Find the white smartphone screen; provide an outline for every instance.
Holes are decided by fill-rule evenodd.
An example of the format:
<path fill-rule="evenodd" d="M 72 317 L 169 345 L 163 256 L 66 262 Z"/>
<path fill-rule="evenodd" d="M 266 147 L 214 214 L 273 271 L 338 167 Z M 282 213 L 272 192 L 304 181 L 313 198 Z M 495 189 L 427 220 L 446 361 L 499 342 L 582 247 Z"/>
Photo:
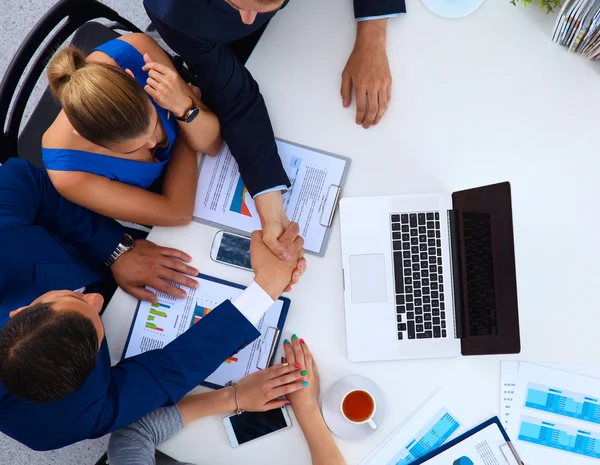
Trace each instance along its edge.
<path fill-rule="evenodd" d="M 281 408 L 278 408 L 273 410 L 265 412 L 245 412 L 240 416 L 235 415 L 228 417 L 231 423 L 235 435 L 240 445 L 253 440 L 285 428 L 289 426 Z"/>
<path fill-rule="evenodd" d="M 215 260 L 251 270 L 250 247 L 250 239 L 224 232 L 222 238 Z"/>

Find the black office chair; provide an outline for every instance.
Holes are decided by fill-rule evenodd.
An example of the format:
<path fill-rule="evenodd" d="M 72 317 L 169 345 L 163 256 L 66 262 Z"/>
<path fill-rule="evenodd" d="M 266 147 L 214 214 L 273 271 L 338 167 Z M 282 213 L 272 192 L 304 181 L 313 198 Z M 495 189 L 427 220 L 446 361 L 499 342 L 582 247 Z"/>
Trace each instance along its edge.
<path fill-rule="evenodd" d="M 28 160 L 36 166 L 43 166 L 41 154 L 41 140 L 44 133 L 54 120 L 60 111 L 60 106 L 47 88 L 19 137 L 19 130 L 25 109 L 34 87 L 50 59 L 58 48 L 75 32 L 71 43 L 87 53 L 96 47 L 120 35 L 117 30 L 132 32 L 142 32 L 136 26 L 105 5 L 95 0 L 60 0 L 46 13 L 29 34 L 20 47 L 10 64 L 0 85 L 0 164 L 12 157 L 19 157 Z M 114 23 L 106 26 L 90 20 L 105 18 Z M 18 91 L 17 87 L 30 62 L 31 67 L 25 76 Z M 40 53 L 32 60 L 39 49 Z"/>

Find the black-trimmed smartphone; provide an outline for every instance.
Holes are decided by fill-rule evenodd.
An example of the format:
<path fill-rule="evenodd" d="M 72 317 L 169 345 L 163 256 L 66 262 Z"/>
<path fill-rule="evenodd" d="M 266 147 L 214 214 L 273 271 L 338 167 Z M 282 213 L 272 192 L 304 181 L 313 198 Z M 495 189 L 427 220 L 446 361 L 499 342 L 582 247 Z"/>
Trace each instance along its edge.
<path fill-rule="evenodd" d="M 236 448 L 242 445 L 265 436 L 278 432 L 291 427 L 291 420 L 286 408 L 283 407 L 265 412 L 245 412 L 238 416 L 234 414 L 223 419 L 223 423 L 229 440 L 232 447 Z"/>
<path fill-rule="evenodd" d="M 217 262 L 244 269 L 252 272 L 250 253 L 250 238 L 236 234 L 224 231 L 218 231 L 213 241 L 210 255 L 211 259 Z"/>

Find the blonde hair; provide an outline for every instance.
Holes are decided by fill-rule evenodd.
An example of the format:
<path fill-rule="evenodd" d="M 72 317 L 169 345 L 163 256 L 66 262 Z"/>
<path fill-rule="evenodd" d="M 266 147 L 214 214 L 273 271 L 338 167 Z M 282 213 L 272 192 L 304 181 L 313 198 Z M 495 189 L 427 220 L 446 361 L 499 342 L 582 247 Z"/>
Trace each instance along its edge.
<path fill-rule="evenodd" d="M 86 139 L 101 146 L 111 142 L 118 143 L 141 136 L 149 130 L 150 120 L 149 107 L 150 101 L 142 86 L 133 78 L 118 67 L 96 62 L 87 62 L 83 53 L 75 47 L 68 47 L 59 51 L 49 63 L 47 74 L 50 87 L 54 95 L 58 98 L 69 121 L 77 132 Z"/>

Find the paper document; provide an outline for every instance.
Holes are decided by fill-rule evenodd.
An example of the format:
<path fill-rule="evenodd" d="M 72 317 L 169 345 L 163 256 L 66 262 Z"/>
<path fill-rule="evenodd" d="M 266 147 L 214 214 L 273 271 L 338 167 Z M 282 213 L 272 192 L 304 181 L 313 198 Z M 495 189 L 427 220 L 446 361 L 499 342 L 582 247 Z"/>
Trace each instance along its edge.
<path fill-rule="evenodd" d="M 283 196 L 284 206 L 290 220 L 297 222 L 300 227 L 300 234 L 305 240 L 305 250 L 320 254 L 327 229 L 327 223 L 331 209 L 330 186 L 339 186 L 348 160 L 346 160 L 285 142 L 277 141 L 278 150 L 285 170 L 291 182 L 291 187 Z M 199 219 L 248 233 L 261 228 L 260 220 L 253 200 L 249 194 L 239 174 L 238 166 L 225 143 L 217 157 L 205 157 L 200 171 L 195 206 L 194 216 Z"/>
<path fill-rule="evenodd" d="M 501 382 L 501 420 L 504 427 L 507 428 L 514 397 L 514 391 L 518 375 L 519 367 L 521 362 L 517 361 L 502 361 Z M 591 377 L 600 378 L 600 365 L 555 364 L 535 363 L 537 365 Z"/>
<path fill-rule="evenodd" d="M 496 422 L 481 430 L 450 448 L 426 461 L 426 465 L 511 465 L 515 463 L 514 456 L 511 457 L 508 453 L 504 452 L 504 448 L 506 441 Z"/>
<path fill-rule="evenodd" d="M 158 303 L 140 302 L 125 351 L 124 359 L 154 349 L 161 349 L 195 324 L 201 324 L 201 320 L 223 302 L 237 298 L 244 290 L 197 276 L 198 288 L 193 289 L 173 283 L 174 286 L 184 289 L 188 294 L 186 299 L 176 299 L 150 288 L 158 297 Z M 218 386 L 224 386 L 230 381 L 237 381 L 247 375 L 266 367 L 264 354 L 269 352 L 276 333 L 268 328 L 277 328 L 284 302 L 278 299 L 265 314 L 256 328 L 261 332 L 262 336 L 232 357 L 228 358 L 216 371 L 207 378 L 205 382 Z"/>
<path fill-rule="evenodd" d="M 441 389 L 411 418 L 390 435 L 380 446 L 361 462 L 361 465 L 407 465 L 435 450 L 464 432 L 469 427 L 474 426 L 475 422 L 463 423 L 470 419 L 467 410 L 447 389 Z"/>
<path fill-rule="evenodd" d="M 547 464 L 562 463 L 571 465 L 598 464 L 600 459 L 600 379 L 594 378 L 537 365 L 521 363 L 519 367 L 511 413 L 509 417 L 508 431 L 525 463 L 538 463 Z"/>

